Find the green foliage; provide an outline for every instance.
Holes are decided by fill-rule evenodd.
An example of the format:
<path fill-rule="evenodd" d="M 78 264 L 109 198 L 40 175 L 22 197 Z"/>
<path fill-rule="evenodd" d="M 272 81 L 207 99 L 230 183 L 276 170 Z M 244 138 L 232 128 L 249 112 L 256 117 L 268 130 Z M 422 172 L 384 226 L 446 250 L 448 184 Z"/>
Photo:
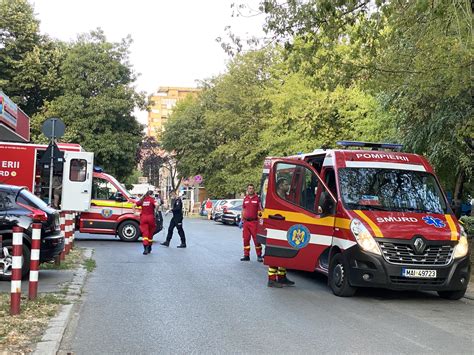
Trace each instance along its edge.
<path fill-rule="evenodd" d="M 378 99 L 385 114 L 393 123 L 389 125 L 397 140 L 405 144 L 406 150 L 425 155 L 434 165 L 442 179 L 443 185 L 459 195 L 464 184 L 473 179 L 473 149 L 472 144 L 474 115 L 472 101 L 472 69 L 473 63 L 471 3 L 467 0 L 453 1 L 431 1 L 421 0 L 405 2 L 379 0 L 374 2 L 362 0 L 331 1 L 327 0 L 291 1 L 266 0 L 261 2 L 261 9 L 266 15 L 265 31 L 284 44 L 287 61 L 291 71 L 301 73 L 313 88 L 335 91 L 340 87 L 351 88 L 355 86 L 371 93 Z"/>
<path fill-rule="evenodd" d="M 66 123 L 67 131 L 61 141 L 79 143 L 88 151 L 94 152 L 95 164 L 101 166 L 108 172 L 122 179 L 130 175 L 136 162 L 136 153 L 142 138 L 142 128 L 133 115 L 133 109 L 137 106 L 143 106 L 144 98 L 136 93 L 131 85 L 135 78 L 128 62 L 128 50 L 131 40 L 127 38 L 120 43 L 108 43 L 102 31 L 95 31 L 82 36 L 68 48 L 67 53 L 61 67 L 63 94 L 45 104 L 41 112 L 34 116 L 32 122 L 32 132 L 34 139 L 39 142 L 42 138 L 40 128 L 43 121 L 49 117 L 59 117 Z"/>
<path fill-rule="evenodd" d="M 467 235 L 472 238 L 474 237 L 474 216 L 462 216 L 460 219 L 461 222 L 465 230 Z"/>
<path fill-rule="evenodd" d="M 332 91 L 313 88 L 302 73 L 288 73 L 288 63 L 283 60 L 279 50 L 265 49 L 236 57 L 229 65 L 228 72 L 205 83 L 203 91 L 199 97 L 180 102 L 168 122 L 163 138 L 163 148 L 174 152 L 179 173 L 185 177 L 199 174 L 203 176 L 206 188 L 213 196 L 231 196 L 243 192 L 248 182 L 258 185 L 265 156 L 287 155 L 310 151 L 323 146 L 334 146 L 335 141 L 342 139 L 364 139 L 369 140 L 392 139 L 395 135 L 395 128 L 388 113 L 383 111 L 380 101 L 356 87 L 346 88 L 339 86 Z"/>
<path fill-rule="evenodd" d="M 33 8 L 26 0 L 0 0 L 0 88 L 29 115 L 37 112 L 46 100 L 50 100 L 61 92 L 59 67 L 64 57 L 64 45 L 59 42 L 54 42 L 45 36 L 39 35 L 39 21 L 34 17 Z"/>

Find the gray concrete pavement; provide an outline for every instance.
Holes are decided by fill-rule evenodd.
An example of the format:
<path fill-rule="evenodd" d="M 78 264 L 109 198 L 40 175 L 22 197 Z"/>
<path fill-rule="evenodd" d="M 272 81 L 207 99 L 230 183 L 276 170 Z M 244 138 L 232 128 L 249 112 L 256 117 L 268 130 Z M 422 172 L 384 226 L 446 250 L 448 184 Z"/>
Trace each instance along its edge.
<path fill-rule="evenodd" d="M 82 354 L 198 353 L 445 353 L 473 353 L 474 302 L 469 300 L 447 301 L 439 298 L 433 293 L 409 292 L 396 292 L 385 290 L 364 290 L 351 298 L 339 298 L 334 296 L 326 285 L 327 279 L 322 275 L 291 271 L 288 276 L 296 282 L 295 288 L 276 289 L 266 288 L 266 268 L 255 261 L 253 245 L 251 262 L 240 262 L 242 251 L 240 232 L 238 228 L 198 219 L 185 219 L 184 226 L 188 240 L 188 249 L 176 249 L 179 239 L 176 232 L 170 248 L 154 246 L 153 254 L 146 256 L 141 255 L 142 248 L 139 243 L 124 243 L 107 236 L 79 236 L 76 240 L 78 246 L 95 249 L 96 270 L 90 275 L 84 288 L 83 302 L 61 346 L 61 351 Z M 162 232 L 157 239 L 164 239 Z"/>
<path fill-rule="evenodd" d="M 62 291 L 73 278 L 74 274 L 74 270 L 40 270 L 39 274 L 38 291 L 40 293 L 58 292 Z M 2 281 L 0 284 L 0 292 L 10 292 L 11 285 L 10 282 Z M 28 294 L 28 278 L 22 280 L 22 294 Z"/>

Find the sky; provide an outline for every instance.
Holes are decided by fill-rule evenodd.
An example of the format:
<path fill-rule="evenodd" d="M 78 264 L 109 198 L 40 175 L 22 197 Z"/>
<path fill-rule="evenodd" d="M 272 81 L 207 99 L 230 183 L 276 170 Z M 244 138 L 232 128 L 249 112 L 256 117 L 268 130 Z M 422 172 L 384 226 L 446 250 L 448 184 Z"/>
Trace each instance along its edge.
<path fill-rule="evenodd" d="M 161 86 L 175 86 L 196 87 L 196 81 L 224 73 L 229 57 L 215 40 L 218 36 L 226 38 L 225 27 L 230 25 L 234 33 L 243 37 L 262 34 L 263 16 L 245 17 L 232 17 L 231 4 L 239 0 L 98 0 L 30 0 L 34 7 L 36 16 L 40 21 L 40 31 L 54 38 L 66 41 L 75 40 L 78 34 L 88 32 L 99 27 L 103 29 L 108 40 L 116 42 L 130 34 L 134 42 L 131 46 L 130 60 L 136 72 L 140 74 L 136 84 L 137 90 L 151 94 Z M 241 1 L 256 10 L 259 0 L 243 0 Z M 147 112 L 135 112 L 141 123 L 146 123 Z"/>

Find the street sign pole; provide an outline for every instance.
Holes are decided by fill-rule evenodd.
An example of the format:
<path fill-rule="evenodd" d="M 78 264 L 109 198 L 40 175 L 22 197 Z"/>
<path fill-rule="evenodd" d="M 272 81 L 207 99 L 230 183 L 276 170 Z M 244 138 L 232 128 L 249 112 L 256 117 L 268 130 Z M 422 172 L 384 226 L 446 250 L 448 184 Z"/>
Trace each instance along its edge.
<path fill-rule="evenodd" d="M 48 203 L 51 207 L 52 197 L 53 180 L 54 164 L 54 149 L 51 150 L 50 169 L 49 190 L 48 199 Z M 56 119 L 53 119 L 52 121 L 51 142 L 52 147 L 54 144 L 55 135 L 55 131 Z"/>

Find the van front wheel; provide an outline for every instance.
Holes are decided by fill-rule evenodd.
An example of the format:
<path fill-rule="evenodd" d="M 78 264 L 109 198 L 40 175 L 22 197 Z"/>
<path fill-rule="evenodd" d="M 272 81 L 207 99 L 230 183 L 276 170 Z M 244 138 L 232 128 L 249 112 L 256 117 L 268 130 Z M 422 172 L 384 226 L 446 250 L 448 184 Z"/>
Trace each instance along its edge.
<path fill-rule="evenodd" d="M 338 253 L 339 254 L 334 255 L 330 262 L 329 269 L 328 281 L 329 285 L 333 292 L 336 296 L 345 297 L 350 297 L 354 295 L 356 288 L 352 287 L 349 283 L 348 270 L 347 264 L 343 258 L 342 254 Z"/>
<path fill-rule="evenodd" d="M 140 231 L 139 226 L 137 222 L 133 220 L 128 220 L 123 222 L 119 225 L 118 232 L 119 237 L 122 241 L 131 242 L 137 241 L 140 235 Z"/>
<path fill-rule="evenodd" d="M 465 294 L 467 289 L 462 289 L 464 290 L 452 291 L 437 291 L 438 295 L 442 298 L 450 300 L 458 300 L 462 298 Z"/>

